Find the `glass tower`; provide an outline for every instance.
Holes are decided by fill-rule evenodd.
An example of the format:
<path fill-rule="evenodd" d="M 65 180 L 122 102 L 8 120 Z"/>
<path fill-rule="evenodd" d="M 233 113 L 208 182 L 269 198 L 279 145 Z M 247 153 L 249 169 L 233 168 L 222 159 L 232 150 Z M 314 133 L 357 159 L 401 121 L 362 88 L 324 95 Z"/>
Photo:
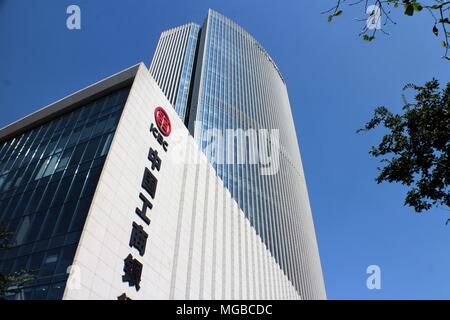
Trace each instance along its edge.
<path fill-rule="evenodd" d="M 271 57 L 251 35 L 236 23 L 210 9 L 202 28 L 196 30 L 198 41 L 192 39 L 191 46 L 186 44 L 186 30 L 191 24 L 172 29 L 162 34 L 150 68 L 152 74 L 181 117 L 222 180 L 278 263 L 303 298 L 310 299 L 324 298 L 325 294 L 320 261 L 305 179 L 285 81 Z M 184 96 L 189 85 L 190 89 L 181 106 L 172 92 L 182 91 Z M 193 52 L 194 60 L 178 57 L 188 51 Z M 187 70 L 185 80 L 172 70 Z M 198 44 L 193 50 L 194 41 Z M 167 39 L 170 34 L 172 40 Z"/>
<path fill-rule="evenodd" d="M 62 299 L 68 276 L 68 267 L 72 264 L 76 250 L 104 162 L 130 89 L 124 88 L 85 104 L 68 113 L 59 116 L 45 123 L 37 124 L 31 129 L 5 141 L 0 141 L 0 229 L 11 233 L 11 248 L 0 251 L 0 274 L 9 274 L 22 270 L 29 270 L 33 279 L 19 295 L 7 297 L 11 299 Z"/>
<path fill-rule="evenodd" d="M 163 32 L 160 37 L 155 54 L 150 67 L 150 73 L 158 83 L 170 102 L 174 107 L 181 119 L 186 120 L 188 104 L 188 94 L 190 89 L 192 74 L 194 68 L 195 56 L 200 26 L 194 23 L 190 23 Z M 171 66 L 167 69 L 163 66 Z"/>

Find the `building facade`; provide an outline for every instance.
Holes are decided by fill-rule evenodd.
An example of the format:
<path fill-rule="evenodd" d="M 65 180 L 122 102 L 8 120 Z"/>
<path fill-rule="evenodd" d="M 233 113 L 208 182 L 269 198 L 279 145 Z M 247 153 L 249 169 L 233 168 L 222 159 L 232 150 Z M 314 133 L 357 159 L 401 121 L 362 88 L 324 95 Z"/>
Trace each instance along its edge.
<path fill-rule="evenodd" d="M 145 66 L 140 64 L 75 93 L 5 128 L 0 131 L 2 175 L 1 204 L 4 221 L 13 233 L 13 248 L 4 251 L 0 257 L 0 270 L 5 273 L 25 269 L 35 269 L 36 280 L 20 294 L 9 298 L 42 299 L 297 299 L 302 298 L 236 202 L 217 176 L 215 171 Z M 13 206 L 31 206 L 30 210 L 7 209 Z M 33 174 L 27 175 L 29 167 Z"/>
<path fill-rule="evenodd" d="M 257 41 L 236 23 L 210 9 L 202 26 L 191 23 L 162 32 L 150 69 L 141 63 L 94 84 L 48 106 L 0 130 L 0 228 L 11 232 L 12 248 L 0 251 L 0 273 L 6 274 L 28 269 L 34 280 L 20 292 L 7 299 L 325 299 L 326 295 L 305 179 L 285 82 L 274 62 Z"/>
<path fill-rule="evenodd" d="M 256 39 L 236 23 L 213 10 L 209 10 L 208 15 L 201 28 L 194 29 L 198 39 L 194 63 L 184 64 L 181 58 L 171 59 L 170 54 L 184 49 L 163 51 L 168 33 L 175 39 L 183 38 L 185 26 L 169 30 L 162 34 L 150 68 L 151 73 L 168 98 L 172 92 L 166 89 L 166 79 L 157 75 L 167 75 L 173 80 L 171 69 L 190 68 L 190 91 L 188 95 L 188 105 L 180 111 L 176 109 L 219 177 L 241 209 L 252 226 L 302 297 L 313 299 L 325 297 L 325 293 L 319 255 L 305 178 L 285 81 L 273 60 Z M 173 48 L 178 44 L 183 48 L 188 46 L 173 40 L 168 47 Z M 171 85 L 174 89 L 184 87 L 183 83 L 174 81 Z M 161 63 L 161 56 L 168 56 L 165 63 Z"/>
<path fill-rule="evenodd" d="M 191 89 L 191 82 L 195 60 L 195 56 L 200 28 L 200 26 L 194 23 L 190 23 L 163 32 L 160 37 L 152 62 L 149 69 L 152 75 L 166 95 L 169 101 L 174 107 L 181 119 L 185 121 L 188 114 L 188 96 Z M 171 66 L 168 68 L 163 66 Z"/>
<path fill-rule="evenodd" d="M 13 234 L 13 248 L 0 251 L 0 269 L 2 273 L 7 274 L 26 270 L 38 270 L 32 285 L 26 288 L 18 298 L 27 299 L 57 299 L 62 297 L 68 276 L 67 270 L 72 263 L 99 178 L 126 99 L 129 91 L 129 86 L 118 90 L 112 91 L 103 97 L 81 105 L 77 109 L 51 119 L 42 124 L 36 123 L 24 132 L 15 132 L 11 138 L 6 138 L 0 145 L 0 228 Z"/>

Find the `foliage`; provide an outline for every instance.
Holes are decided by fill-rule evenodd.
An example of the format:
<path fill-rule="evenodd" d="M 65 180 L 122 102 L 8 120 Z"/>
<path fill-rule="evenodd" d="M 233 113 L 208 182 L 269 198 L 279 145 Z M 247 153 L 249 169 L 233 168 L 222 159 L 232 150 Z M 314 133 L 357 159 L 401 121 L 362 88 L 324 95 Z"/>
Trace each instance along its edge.
<path fill-rule="evenodd" d="M 32 271 L 28 270 L 21 270 L 8 274 L 4 274 L 0 272 L 0 300 L 6 296 L 11 295 L 18 293 L 27 285 L 34 280 L 34 276 Z M 5 250 L 11 247 L 10 237 L 12 236 L 12 233 L 7 231 L 3 229 L 0 229 L 0 250 Z"/>
<path fill-rule="evenodd" d="M 362 7 L 365 17 L 357 20 L 365 24 L 359 35 L 366 41 L 374 41 L 377 31 L 389 34 L 382 28 L 390 23 L 397 24 L 391 17 L 393 10 L 402 10 L 404 16 L 411 17 L 425 12 L 430 15 L 432 23 L 431 31 L 436 37 L 440 38 L 441 45 L 444 49 L 443 58 L 450 61 L 449 51 L 450 49 L 450 44 L 449 40 L 450 36 L 450 1 L 440 0 L 404 0 L 376 0 L 373 5 L 369 5 L 369 0 L 354 0 L 351 2 L 344 0 L 336 0 L 336 5 L 327 11 L 321 12 L 328 15 L 328 22 L 332 22 L 334 18 L 343 14 L 343 8 L 346 4 L 349 7 Z M 378 23 L 383 27 L 378 28 L 370 26 L 370 23 Z"/>
<path fill-rule="evenodd" d="M 405 86 L 404 90 L 413 89 L 416 93 L 413 103 L 408 103 L 405 98 L 405 104 L 403 108 L 403 114 L 394 114 L 384 107 L 376 108 L 373 117 L 360 131 L 369 131 L 381 125 L 389 131 L 384 135 L 378 146 L 373 146 L 370 152 L 372 156 L 380 158 L 385 167 L 379 168 L 379 174 L 376 179 L 377 183 L 385 182 L 397 182 L 410 187 L 405 200 L 405 204 L 414 207 L 415 211 L 420 212 L 427 210 L 434 206 L 445 206 L 450 208 L 450 81 L 441 92 L 438 80 L 434 79 L 423 86 L 411 84 Z"/>

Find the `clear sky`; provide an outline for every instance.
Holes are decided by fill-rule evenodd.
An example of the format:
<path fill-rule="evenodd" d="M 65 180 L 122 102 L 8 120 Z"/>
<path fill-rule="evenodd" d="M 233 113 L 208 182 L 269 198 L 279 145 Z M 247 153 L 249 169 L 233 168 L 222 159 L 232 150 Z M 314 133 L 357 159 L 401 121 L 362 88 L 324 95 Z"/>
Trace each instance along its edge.
<path fill-rule="evenodd" d="M 381 36 L 373 43 L 365 43 L 356 36 L 362 25 L 353 19 L 365 16 L 354 11 L 345 13 L 330 26 L 320 12 L 332 6 L 333 0 L 252 1 L 210 0 L 182 1 L 52 0 L 44 1 L 0 0 L 0 128 L 79 89 L 141 61 L 149 65 L 161 30 L 191 21 L 202 23 L 210 7 L 233 19 L 254 35 L 274 59 L 286 79 L 298 135 L 315 223 L 328 297 L 334 299 L 450 298 L 450 226 L 443 225 L 450 212 L 438 208 L 424 214 L 418 214 L 402 205 L 406 189 L 400 185 L 375 184 L 377 162 L 368 156 L 368 150 L 380 137 L 380 133 L 362 134 L 354 133 L 370 118 L 374 108 L 383 105 L 400 112 L 402 87 L 409 82 L 422 83 L 435 77 L 443 82 L 450 81 L 450 63 L 441 60 L 442 51 L 438 39 L 433 36 L 431 17 L 407 18 L 399 14 L 398 25 L 389 27 L 390 36 Z M 71 3 L 81 6 L 81 30 L 70 31 L 66 27 L 66 9 Z M 366 267 L 373 264 L 381 267 L 381 290 L 368 290 L 366 286 Z"/>

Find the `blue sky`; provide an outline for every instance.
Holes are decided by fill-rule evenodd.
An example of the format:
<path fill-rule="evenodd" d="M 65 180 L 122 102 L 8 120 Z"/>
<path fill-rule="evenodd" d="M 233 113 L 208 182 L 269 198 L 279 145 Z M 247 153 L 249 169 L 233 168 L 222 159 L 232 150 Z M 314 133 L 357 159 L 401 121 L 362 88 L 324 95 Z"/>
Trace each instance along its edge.
<path fill-rule="evenodd" d="M 418 214 L 402 205 L 406 189 L 400 185 L 375 184 L 377 162 L 368 156 L 368 149 L 380 138 L 380 133 L 360 134 L 354 132 L 370 118 L 374 108 L 383 104 L 394 111 L 401 111 L 401 88 L 408 82 L 422 83 L 435 77 L 443 82 L 449 81 L 450 64 L 440 59 L 442 52 L 438 39 L 431 34 L 432 22 L 428 16 L 408 18 L 398 14 L 398 25 L 389 27 L 390 36 L 381 36 L 373 43 L 365 43 L 356 36 L 362 25 L 353 19 L 365 16 L 352 9 L 329 25 L 320 12 L 331 7 L 334 1 L 261 1 L 200 0 L 192 1 L 122 1 L 52 0 L 44 1 L 0 0 L 0 128 L 52 102 L 103 78 L 141 61 L 149 64 L 160 33 L 163 29 L 192 21 L 202 23 L 210 7 L 233 19 L 254 35 L 272 56 L 286 79 L 298 135 L 315 223 L 328 297 L 332 299 L 385 299 L 450 298 L 450 226 L 443 225 L 450 213 L 442 209 L 434 209 L 424 214 Z M 66 28 L 66 9 L 71 3 L 81 6 L 82 30 L 70 31 Z M 367 290 L 366 285 L 366 267 L 373 264 L 381 266 L 381 290 Z"/>

